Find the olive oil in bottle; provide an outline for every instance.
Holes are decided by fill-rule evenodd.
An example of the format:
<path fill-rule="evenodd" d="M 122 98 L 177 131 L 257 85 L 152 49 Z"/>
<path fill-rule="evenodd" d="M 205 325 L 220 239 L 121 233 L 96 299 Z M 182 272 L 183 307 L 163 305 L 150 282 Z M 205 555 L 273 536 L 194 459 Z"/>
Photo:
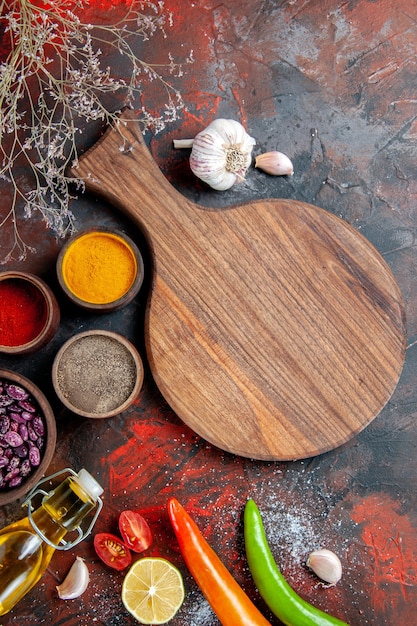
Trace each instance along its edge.
<path fill-rule="evenodd" d="M 56 549 L 65 549 L 61 543 L 67 533 L 76 530 L 81 538 L 80 524 L 85 517 L 96 508 L 103 491 L 101 487 L 86 470 L 82 469 L 66 478 L 56 489 L 44 496 L 40 507 L 26 517 L 0 530 L 0 616 L 8 613 L 27 592 L 38 582 L 48 565 Z M 70 548 L 75 542 L 67 544 Z"/>

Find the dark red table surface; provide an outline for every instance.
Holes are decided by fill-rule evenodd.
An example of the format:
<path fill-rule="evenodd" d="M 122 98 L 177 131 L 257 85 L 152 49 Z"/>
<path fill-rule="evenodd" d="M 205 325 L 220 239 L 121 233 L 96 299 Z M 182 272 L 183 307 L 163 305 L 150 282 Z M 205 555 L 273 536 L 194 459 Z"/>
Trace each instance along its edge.
<path fill-rule="evenodd" d="M 145 253 L 147 280 L 138 297 L 122 311 L 98 316 L 86 313 L 69 304 L 59 289 L 53 266 L 64 240 L 57 240 L 37 215 L 20 222 L 22 234 L 36 251 L 23 260 L 11 260 L 0 269 L 23 269 L 39 274 L 55 291 L 63 313 L 59 330 L 51 343 L 34 355 L 23 357 L 0 356 L 0 367 L 20 371 L 40 386 L 52 404 L 57 420 L 58 445 L 48 474 L 66 467 L 87 468 L 104 486 L 104 507 L 94 530 L 117 532 L 117 516 L 124 508 L 138 508 L 151 524 L 155 541 L 146 554 L 167 557 L 182 570 L 187 597 L 172 626 L 214 625 L 219 623 L 184 565 L 166 514 L 167 497 L 175 495 L 195 518 L 207 539 L 273 625 L 279 623 L 266 608 L 253 586 L 244 555 L 242 515 L 246 499 L 253 496 L 261 509 L 274 555 L 291 585 L 307 600 L 356 626 L 416 624 L 417 584 L 416 442 L 417 382 L 417 1 L 309 1 L 242 0 L 229 2 L 166 0 L 165 5 L 173 14 L 173 27 L 142 47 L 146 60 L 164 62 L 168 53 L 183 60 L 192 48 L 195 62 L 185 66 L 183 76 L 171 80 L 183 95 L 187 109 L 158 136 L 146 136 L 154 158 L 171 183 L 187 197 L 203 205 L 226 207 L 252 199 L 285 197 L 310 202 L 342 217 L 368 237 L 389 264 L 402 291 L 407 318 L 407 349 L 403 373 L 391 400 L 365 430 L 341 447 L 319 457 L 291 462 L 260 462 L 221 452 L 186 427 L 164 402 L 150 375 L 144 347 L 143 322 L 150 271 L 143 236 L 128 220 L 95 197 L 83 196 L 72 203 L 77 229 L 103 225 L 126 230 Z M 107 420 L 90 420 L 73 415 L 61 405 L 52 388 L 51 365 L 60 346 L 75 333 L 93 328 L 105 328 L 125 334 L 139 348 L 146 367 L 143 389 L 136 403 L 125 413 Z M 0 619 L 1 626 L 41 623 L 114 626 L 136 624 L 122 606 L 120 594 L 124 574 L 110 570 L 97 559 L 91 537 L 70 551 L 56 553 L 43 579 L 12 612 Z M 291 178 L 272 178 L 252 168 L 245 182 L 225 192 L 213 192 L 190 173 L 187 151 L 173 150 L 172 138 L 192 137 L 217 116 L 240 120 L 257 142 L 254 154 L 279 149 L 294 161 L 295 173 Z M 304 564 L 309 551 L 322 546 L 336 551 L 343 564 L 343 578 L 335 588 L 323 588 Z M 59 601 L 54 587 L 63 579 L 76 555 L 85 557 L 92 579 L 84 596 L 72 601 Z M 165 102 L 158 84 L 147 86 L 144 97 L 148 106 L 158 110 Z M 22 516 L 20 502 L 0 508 L 0 527 Z M 8 223 L 0 231 L 1 252 L 7 251 L 11 231 Z M 87 128 L 83 139 L 86 148 L 98 139 L 97 129 Z M 4 216 L 10 206 L 3 182 L 0 215 Z"/>

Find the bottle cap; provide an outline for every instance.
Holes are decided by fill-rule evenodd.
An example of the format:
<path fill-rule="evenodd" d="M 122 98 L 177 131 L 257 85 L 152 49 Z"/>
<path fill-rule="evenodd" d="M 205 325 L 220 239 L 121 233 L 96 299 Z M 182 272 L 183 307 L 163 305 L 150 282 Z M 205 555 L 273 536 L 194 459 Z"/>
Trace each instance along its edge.
<path fill-rule="evenodd" d="M 88 471 L 83 468 L 79 471 L 75 480 L 79 483 L 79 484 L 89 495 L 93 501 L 97 501 L 97 498 L 103 493 L 103 489 L 101 486 L 93 477 Z"/>

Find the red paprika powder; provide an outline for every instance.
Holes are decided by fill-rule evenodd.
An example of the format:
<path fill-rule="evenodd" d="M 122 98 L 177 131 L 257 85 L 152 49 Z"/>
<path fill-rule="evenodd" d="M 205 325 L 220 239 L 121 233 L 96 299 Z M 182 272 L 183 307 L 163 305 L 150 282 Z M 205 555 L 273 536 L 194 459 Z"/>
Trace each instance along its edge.
<path fill-rule="evenodd" d="M 45 326 L 47 319 L 47 307 L 45 299 L 43 295 L 36 286 L 18 278 L 11 278 L 0 281 L 0 345 L 7 346 L 19 346 L 28 343 L 37 337 L 42 331 Z"/>

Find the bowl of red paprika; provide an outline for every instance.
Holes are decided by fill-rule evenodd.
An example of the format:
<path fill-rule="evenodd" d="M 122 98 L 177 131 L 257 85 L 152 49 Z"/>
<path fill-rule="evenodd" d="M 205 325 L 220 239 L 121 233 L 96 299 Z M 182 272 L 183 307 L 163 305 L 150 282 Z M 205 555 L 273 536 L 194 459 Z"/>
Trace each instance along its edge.
<path fill-rule="evenodd" d="M 123 307 L 133 300 L 141 288 L 144 277 L 144 267 L 143 258 L 140 251 L 131 238 L 121 231 L 104 228 L 97 229 L 91 228 L 82 231 L 74 235 L 65 243 L 58 256 L 57 263 L 57 275 L 60 286 L 68 298 L 79 307 L 96 313 L 113 311 Z"/>
<path fill-rule="evenodd" d="M 42 391 L 30 380 L 21 374 L 7 369 L 0 369 L 0 506 L 16 501 L 25 496 L 47 471 L 55 452 L 57 435 L 55 418 L 51 406 Z"/>
<path fill-rule="evenodd" d="M 29 354 L 45 346 L 53 337 L 59 325 L 60 319 L 60 309 L 54 294 L 48 285 L 39 277 L 30 273 L 18 271 L 0 272 L 0 352 L 11 354 Z"/>

